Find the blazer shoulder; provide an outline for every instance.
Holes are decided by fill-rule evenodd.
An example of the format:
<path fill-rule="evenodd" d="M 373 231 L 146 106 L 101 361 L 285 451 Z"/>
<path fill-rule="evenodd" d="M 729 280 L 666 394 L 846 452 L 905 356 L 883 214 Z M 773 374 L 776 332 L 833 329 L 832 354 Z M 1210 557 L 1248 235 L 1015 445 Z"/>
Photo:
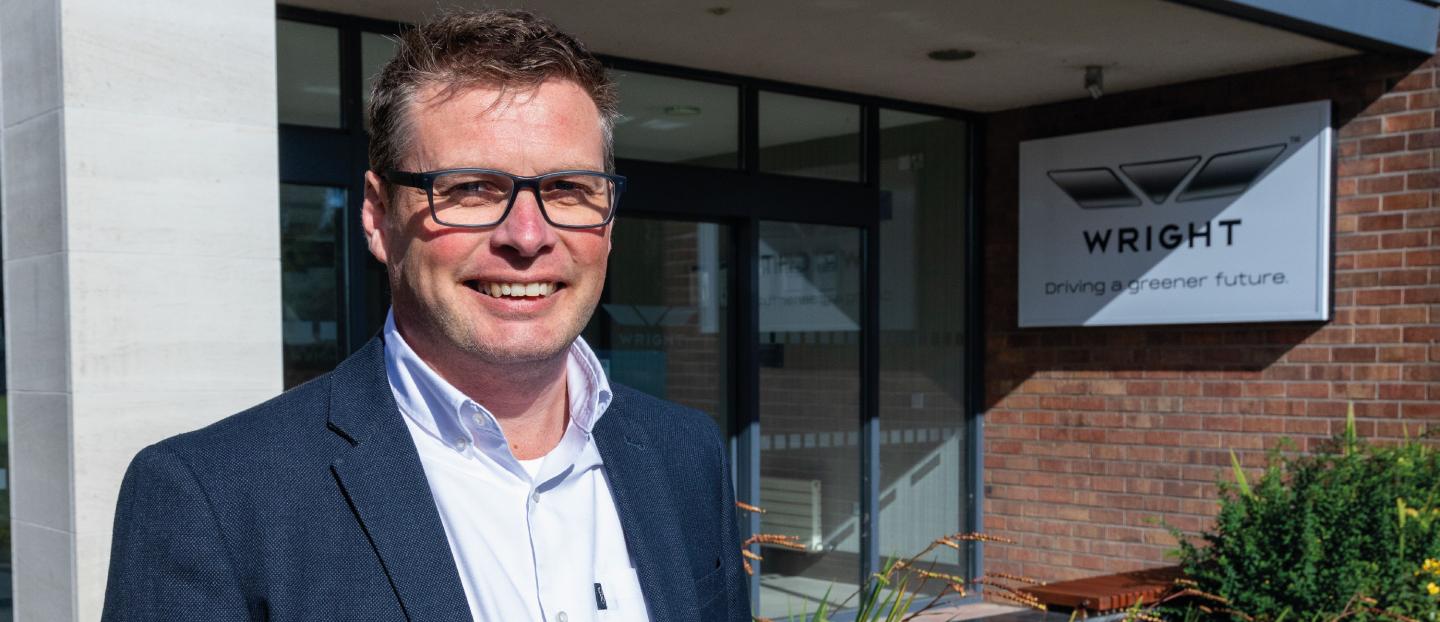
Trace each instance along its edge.
<path fill-rule="evenodd" d="M 331 374 L 326 374 L 263 402 L 201 428 L 161 440 L 137 455 L 135 463 L 154 458 L 158 453 L 169 454 L 201 472 L 257 469 L 262 472 L 275 468 L 295 467 L 308 456 L 317 457 L 325 454 L 316 450 L 340 438 L 326 428 L 331 396 Z"/>

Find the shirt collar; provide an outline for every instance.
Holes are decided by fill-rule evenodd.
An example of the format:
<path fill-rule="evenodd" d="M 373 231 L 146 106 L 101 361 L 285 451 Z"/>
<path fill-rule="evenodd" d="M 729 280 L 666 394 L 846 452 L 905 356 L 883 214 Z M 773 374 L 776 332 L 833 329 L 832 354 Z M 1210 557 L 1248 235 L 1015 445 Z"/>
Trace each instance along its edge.
<path fill-rule="evenodd" d="M 424 430 L 463 454 L 473 442 L 476 429 L 493 431 L 499 436 L 498 422 L 482 404 L 467 396 L 439 375 L 411 348 L 398 331 L 392 309 L 387 315 L 383 333 L 387 378 L 400 410 Z M 568 348 L 566 370 L 570 423 L 588 436 L 613 399 L 613 394 L 599 359 L 582 338 L 577 337 Z M 492 446 L 502 448 L 508 453 L 508 445 L 504 443 L 477 443 L 477 449 Z"/>

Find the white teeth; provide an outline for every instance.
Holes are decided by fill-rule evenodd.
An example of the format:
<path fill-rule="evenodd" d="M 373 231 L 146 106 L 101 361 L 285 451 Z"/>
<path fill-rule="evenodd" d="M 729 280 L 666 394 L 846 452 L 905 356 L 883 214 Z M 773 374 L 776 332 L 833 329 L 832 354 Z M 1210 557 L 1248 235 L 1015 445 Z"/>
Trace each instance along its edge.
<path fill-rule="evenodd" d="M 543 297 L 551 295 L 558 289 L 558 284 L 551 282 L 511 283 L 482 283 L 475 288 L 480 292 L 495 297 L 507 296 L 526 297 Z"/>

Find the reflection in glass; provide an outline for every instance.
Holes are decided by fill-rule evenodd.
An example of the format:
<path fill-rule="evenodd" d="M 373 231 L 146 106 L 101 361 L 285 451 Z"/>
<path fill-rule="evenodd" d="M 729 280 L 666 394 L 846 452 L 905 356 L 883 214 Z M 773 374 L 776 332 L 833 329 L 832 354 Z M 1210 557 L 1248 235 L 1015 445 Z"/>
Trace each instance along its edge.
<path fill-rule="evenodd" d="M 881 226 L 880 289 L 880 476 L 878 541 L 880 559 L 915 555 L 937 537 L 967 530 L 964 512 L 967 494 L 964 460 L 965 407 L 964 330 L 966 314 L 964 233 L 967 127 L 962 121 L 882 109 L 880 120 L 880 185 L 886 206 Z M 964 576 L 968 565 L 960 552 L 944 547 L 930 559 L 940 561 L 937 571 Z M 935 594 L 942 586 L 931 583 L 921 591 Z"/>
<path fill-rule="evenodd" d="M 727 168 L 737 167 L 738 113 L 738 89 L 733 86 L 626 71 L 611 71 L 619 89 L 621 114 L 615 128 L 616 157 Z"/>
<path fill-rule="evenodd" d="M 730 414 L 728 271 L 731 264 L 729 227 L 717 224 L 627 218 L 613 230 L 613 250 L 609 260 L 608 279 L 602 301 L 583 334 L 606 368 L 609 379 L 654 395 L 709 413 L 724 431 Z"/>
<path fill-rule="evenodd" d="M 759 97 L 759 169 L 764 172 L 847 181 L 860 181 L 860 105 L 768 92 L 760 92 Z"/>
<path fill-rule="evenodd" d="M 365 80 L 362 95 L 363 106 L 368 109 L 375 80 L 386 62 L 394 56 L 396 49 L 394 40 L 386 36 L 370 32 L 360 32 L 361 48 L 361 69 Z"/>
<path fill-rule="evenodd" d="M 343 274 L 342 235 L 345 192 L 338 188 L 281 184 L 281 244 L 284 383 L 287 389 L 328 371 L 341 360 L 341 323 L 343 304 L 339 284 Z"/>
<path fill-rule="evenodd" d="M 859 446 L 861 289 L 862 283 L 861 232 L 851 228 L 761 221 L 759 255 L 760 440 L 760 505 L 768 511 L 761 516 L 761 532 L 795 536 L 809 550 L 798 552 L 766 547 L 762 551 L 759 615 L 776 618 L 806 610 L 813 611 L 828 591 L 834 604 L 853 592 L 859 577 Z"/>
<path fill-rule="evenodd" d="M 280 123 L 336 128 L 341 127 L 340 89 L 339 36 L 337 28 L 277 19 L 277 60 L 278 118 Z"/>

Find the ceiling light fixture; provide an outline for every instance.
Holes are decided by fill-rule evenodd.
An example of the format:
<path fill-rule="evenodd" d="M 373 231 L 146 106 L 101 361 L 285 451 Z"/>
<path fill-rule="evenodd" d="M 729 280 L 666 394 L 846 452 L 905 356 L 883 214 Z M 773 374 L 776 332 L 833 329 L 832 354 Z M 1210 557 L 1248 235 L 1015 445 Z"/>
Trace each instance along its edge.
<path fill-rule="evenodd" d="M 689 105 L 672 105 L 664 108 L 664 112 L 670 116 L 697 116 L 701 114 L 702 110 L 699 106 Z"/>
<path fill-rule="evenodd" d="M 1096 65 L 1090 65 L 1085 67 L 1085 71 L 1084 84 L 1085 88 L 1093 99 L 1098 99 L 1102 97 L 1103 93 L 1103 70 L 1102 66 Z"/>
<path fill-rule="evenodd" d="M 976 56 L 976 52 L 972 50 L 952 48 L 946 49 L 939 49 L 931 51 L 927 54 L 928 58 L 938 61 L 958 61 L 970 59 Z"/>
<path fill-rule="evenodd" d="M 730 7 L 722 6 L 714 6 L 706 9 L 707 12 L 715 16 L 722 16 L 727 14 L 731 11 Z"/>

